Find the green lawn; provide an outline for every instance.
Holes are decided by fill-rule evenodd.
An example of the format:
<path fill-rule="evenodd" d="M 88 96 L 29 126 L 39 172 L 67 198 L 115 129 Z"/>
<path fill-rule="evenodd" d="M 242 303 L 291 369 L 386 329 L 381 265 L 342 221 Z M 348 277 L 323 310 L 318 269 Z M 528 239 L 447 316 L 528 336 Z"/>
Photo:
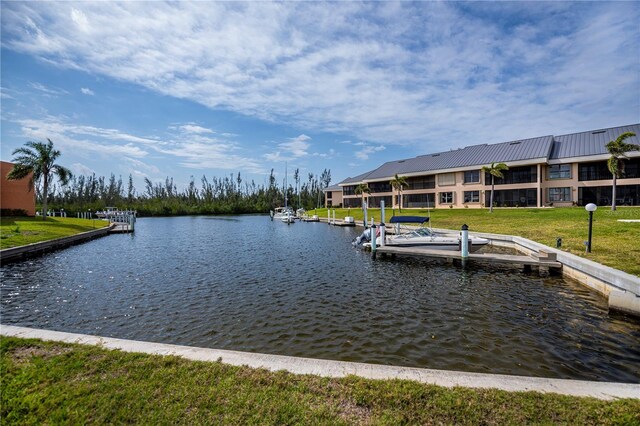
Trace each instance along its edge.
<path fill-rule="evenodd" d="M 102 227 L 108 226 L 107 221 L 85 219 L 50 217 L 43 221 L 41 217 L 2 217 L 0 220 L 0 249 L 4 249 L 68 236 Z"/>
<path fill-rule="evenodd" d="M 528 392 L 513 393 L 495 390 L 452 389 L 400 380 L 377 381 L 354 377 L 332 379 L 232 366 L 219 363 L 196 362 L 179 358 L 127 353 L 94 347 L 2 337 L 0 341 L 0 415 L 4 424 L 116 423 L 169 424 L 451 424 L 552 424 L 608 425 L 640 423 L 640 399 L 610 401 Z"/>
<path fill-rule="evenodd" d="M 623 207 L 614 212 L 606 207 L 600 207 L 594 214 L 592 253 L 586 255 L 584 243 L 588 237 L 588 214 L 581 206 L 571 208 L 519 209 L 500 208 L 491 213 L 486 209 L 432 209 L 430 213 L 432 227 L 459 230 L 463 224 L 467 224 L 472 232 L 486 232 L 521 236 L 555 248 L 556 237 L 561 237 L 563 250 L 627 272 L 640 277 L 640 223 L 630 223 L 618 222 L 618 219 L 633 219 L 640 220 L 640 207 Z M 335 218 L 340 219 L 348 215 L 354 216 L 357 220 L 361 220 L 363 215 L 360 208 L 337 209 Z M 401 215 L 428 215 L 427 209 L 413 210 L 404 209 Z M 369 209 L 369 217 L 373 216 L 377 223 L 380 219 L 380 209 Z M 308 213 L 327 218 L 327 209 L 319 209 Z M 386 209 L 387 222 L 393 214 L 392 209 Z M 395 209 L 395 215 L 401 214 Z"/>

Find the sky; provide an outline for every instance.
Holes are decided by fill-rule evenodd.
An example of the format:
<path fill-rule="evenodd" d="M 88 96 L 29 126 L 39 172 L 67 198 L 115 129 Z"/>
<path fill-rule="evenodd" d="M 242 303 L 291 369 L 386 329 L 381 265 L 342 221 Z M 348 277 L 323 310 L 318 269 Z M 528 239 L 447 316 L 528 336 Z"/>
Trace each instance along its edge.
<path fill-rule="evenodd" d="M 333 184 L 372 169 L 387 161 L 486 143 L 495 143 L 552 134 L 558 135 L 640 122 L 640 2 L 245 2 L 1 2 L 1 100 L 0 158 L 11 162 L 12 152 L 29 140 L 51 140 L 62 153 L 59 162 L 78 174 L 133 176 L 139 191 L 145 177 L 157 182 L 172 176 L 181 188 L 191 179 L 241 173 L 245 181 L 265 184 L 272 168 L 279 180 L 298 167 L 303 178 L 330 168 Z"/>

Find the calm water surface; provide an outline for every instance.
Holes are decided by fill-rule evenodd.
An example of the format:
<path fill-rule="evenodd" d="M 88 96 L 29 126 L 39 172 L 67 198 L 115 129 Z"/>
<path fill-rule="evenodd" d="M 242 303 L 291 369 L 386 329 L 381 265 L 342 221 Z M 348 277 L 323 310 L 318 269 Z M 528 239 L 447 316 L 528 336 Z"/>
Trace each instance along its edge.
<path fill-rule="evenodd" d="M 640 382 L 640 323 L 609 316 L 605 299 L 577 284 L 559 277 L 541 277 L 509 268 L 462 268 L 435 261 L 414 259 L 372 260 L 367 253 L 354 249 L 350 243 L 359 231 L 316 223 L 297 223 L 289 226 L 262 216 L 236 217 L 190 217 L 138 219 L 135 235 L 115 235 L 0 268 L 2 323 L 130 339 L 298 356 L 444 369 L 563 378 Z"/>

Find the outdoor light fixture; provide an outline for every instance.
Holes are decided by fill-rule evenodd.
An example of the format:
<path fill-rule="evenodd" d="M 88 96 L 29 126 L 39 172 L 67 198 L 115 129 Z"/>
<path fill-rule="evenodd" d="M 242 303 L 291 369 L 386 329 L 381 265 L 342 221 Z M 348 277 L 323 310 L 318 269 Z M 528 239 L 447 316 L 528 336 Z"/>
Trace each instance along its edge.
<path fill-rule="evenodd" d="M 585 206 L 585 210 L 589 212 L 589 226 L 588 235 L 587 248 L 587 252 L 591 253 L 592 241 L 592 231 L 593 213 L 597 210 L 597 206 L 593 203 L 590 203 Z"/>

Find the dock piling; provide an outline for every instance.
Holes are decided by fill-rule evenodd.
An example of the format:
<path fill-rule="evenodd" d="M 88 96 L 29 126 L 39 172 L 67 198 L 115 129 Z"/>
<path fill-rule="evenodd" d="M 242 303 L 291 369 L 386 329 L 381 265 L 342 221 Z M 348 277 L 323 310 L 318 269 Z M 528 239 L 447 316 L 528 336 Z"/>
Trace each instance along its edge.
<path fill-rule="evenodd" d="M 377 240 L 376 233 L 376 225 L 372 223 L 371 230 L 371 246 L 372 256 L 374 260 L 376 257 L 376 245 L 377 243 L 376 238 Z"/>
<path fill-rule="evenodd" d="M 467 259 L 469 255 L 469 250 L 468 225 L 464 224 L 461 229 L 461 255 L 462 259 Z"/>

